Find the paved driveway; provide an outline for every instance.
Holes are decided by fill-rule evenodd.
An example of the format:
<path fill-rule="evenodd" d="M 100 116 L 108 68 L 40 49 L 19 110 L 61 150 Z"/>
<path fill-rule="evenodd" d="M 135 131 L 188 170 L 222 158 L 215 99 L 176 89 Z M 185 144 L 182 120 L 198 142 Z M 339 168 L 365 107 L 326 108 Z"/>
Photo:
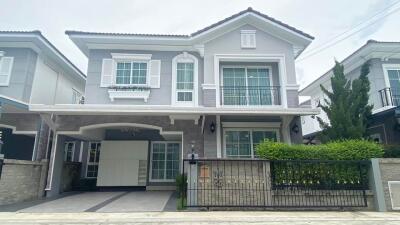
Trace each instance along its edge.
<path fill-rule="evenodd" d="M 168 204 L 173 205 L 176 207 L 173 195 L 171 191 L 136 191 L 132 192 L 88 192 L 71 195 L 64 197 L 31 205 L 18 210 L 18 212 L 29 213 L 66 213 L 89 212 L 159 212 L 172 207 L 168 207 Z"/>

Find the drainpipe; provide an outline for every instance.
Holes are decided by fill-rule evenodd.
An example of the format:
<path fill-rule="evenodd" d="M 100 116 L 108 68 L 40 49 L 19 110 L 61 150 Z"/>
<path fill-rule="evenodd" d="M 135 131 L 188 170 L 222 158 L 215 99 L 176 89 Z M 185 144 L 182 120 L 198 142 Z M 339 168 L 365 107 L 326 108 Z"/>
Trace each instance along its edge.
<path fill-rule="evenodd" d="M 1 132 L 0 134 L 0 180 L 1 178 L 2 170 L 4 162 L 4 155 L 2 151 L 3 141 L 1 139 Z"/>

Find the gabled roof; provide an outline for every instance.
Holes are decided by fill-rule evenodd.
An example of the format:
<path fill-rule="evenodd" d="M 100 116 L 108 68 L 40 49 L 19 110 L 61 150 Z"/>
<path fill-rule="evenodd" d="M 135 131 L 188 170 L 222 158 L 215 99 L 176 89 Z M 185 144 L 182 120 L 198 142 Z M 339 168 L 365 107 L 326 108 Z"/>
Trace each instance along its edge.
<path fill-rule="evenodd" d="M 80 79 L 84 81 L 86 80 L 86 75 L 77 67 L 62 53 L 46 38 L 42 34 L 39 30 L 34 30 L 32 31 L 0 31 L 0 47 L 25 47 L 30 48 L 39 53 L 39 52 L 45 54 L 59 64 L 63 68 L 71 74 Z M 3 46 L 2 43 L 6 43 Z"/>
<path fill-rule="evenodd" d="M 241 11 L 238 13 L 224 19 L 204 28 L 193 33 L 189 36 L 195 36 L 204 32 L 210 29 L 218 26 L 228 21 L 238 17 L 246 13 L 253 13 L 266 19 L 271 21 L 272 22 L 291 30 L 310 39 L 314 39 L 314 37 L 308 34 L 289 25 L 280 21 L 260 12 L 255 10 L 250 7 L 245 10 Z"/>
<path fill-rule="evenodd" d="M 95 45 L 99 45 L 100 43 L 107 44 L 147 45 L 159 45 L 178 46 L 185 50 L 197 50 L 192 47 L 195 45 L 203 44 L 224 32 L 228 31 L 229 29 L 223 30 L 229 26 L 236 26 L 248 21 L 259 24 L 262 24 L 265 31 L 278 35 L 285 36 L 285 40 L 291 43 L 299 49 L 298 54 L 315 38 L 306 33 L 275 19 L 250 8 L 249 8 L 195 32 L 189 35 L 173 34 L 150 34 L 128 33 L 113 33 L 89 32 L 68 30 L 65 32 L 70 38 L 80 49 L 85 55 L 88 55 L 88 49 Z"/>
<path fill-rule="evenodd" d="M 380 58 L 384 59 L 389 58 L 400 58 L 400 42 L 379 41 L 373 40 L 369 40 L 354 52 L 348 56 L 343 60 L 339 62 L 344 65 L 345 75 L 360 66 L 365 62 L 373 58 Z M 332 69 L 331 69 L 325 73 L 308 85 L 299 91 L 299 94 L 305 96 L 309 95 L 316 87 L 319 91 L 319 85 L 329 80 L 333 75 Z"/>

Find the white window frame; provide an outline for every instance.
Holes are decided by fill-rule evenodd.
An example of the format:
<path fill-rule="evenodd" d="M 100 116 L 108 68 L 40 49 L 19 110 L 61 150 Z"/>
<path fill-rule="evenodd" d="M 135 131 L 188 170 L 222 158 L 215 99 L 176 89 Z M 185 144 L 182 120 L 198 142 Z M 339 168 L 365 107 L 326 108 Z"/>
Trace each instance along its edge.
<path fill-rule="evenodd" d="M 68 141 L 64 143 L 64 158 L 63 156 L 64 162 L 74 162 L 74 158 L 76 143 L 73 141 Z M 69 144 L 73 144 L 71 155 L 71 161 L 67 161 L 67 156 L 68 152 L 67 151 L 67 147 Z"/>
<path fill-rule="evenodd" d="M 399 70 L 400 72 L 400 64 L 382 64 L 382 68 L 383 68 L 385 84 L 385 88 L 391 88 L 390 82 L 389 79 L 388 70 Z"/>
<path fill-rule="evenodd" d="M 273 87 L 274 85 L 273 81 L 272 66 L 266 65 L 268 66 L 248 66 L 242 65 L 244 66 L 238 65 L 224 65 L 220 67 L 220 73 L 221 79 L 220 77 L 221 82 L 221 86 L 224 86 L 223 78 L 224 74 L 223 75 L 223 70 L 227 68 L 241 68 L 245 69 L 246 87 L 248 87 L 248 74 L 247 70 L 250 69 L 267 69 L 269 74 L 270 86 Z M 248 90 L 246 90 L 246 100 L 247 104 L 245 105 L 224 105 L 224 99 L 223 90 L 221 93 L 221 103 L 220 101 L 221 106 L 228 107 L 271 107 L 275 106 L 275 97 L 274 92 L 275 91 L 271 90 L 271 105 L 250 105 L 249 102 L 249 97 Z"/>
<path fill-rule="evenodd" d="M 251 156 L 250 158 L 255 158 L 255 151 L 253 141 L 253 131 L 260 131 L 275 132 L 276 134 L 277 140 L 279 143 L 280 139 L 280 129 L 278 128 L 274 128 L 254 127 L 246 127 L 248 128 L 243 127 L 239 127 L 233 128 L 234 127 L 225 128 L 224 126 L 223 131 L 223 148 L 224 158 L 234 158 L 228 156 L 226 150 L 226 132 L 229 131 L 249 131 L 250 136 Z"/>
<path fill-rule="evenodd" d="M 150 87 L 150 74 L 149 76 L 150 68 L 150 60 L 113 60 L 114 64 L 113 77 L 114 77 L 113 82 L 115 85 L 115 86 L 128 87 Z M 119 63 L 131 63 L 130 80 L 131 82 L 132 78 L 132 75 L 133 63 L 146 63 L 146 83 L 144 84 L 117 84 L 117 64 Z"/>
<path fill-rule="evenodd" d="M 175 182 L 175 179 L 154 179 L 153 180 L 152 175 L 153 153 L 153 144 L 161 143 L 166 145 L 169 143 L 179 144 L 179 155 L 181 154 L 182 143 L 178 141 L 152 141 L 151 143 L 150 160 L 149 182 Z M 167 146 L 166 146 L 164 154 L 165 154 L 165 163 L 164 178 L 166 177 L 166 173 L 167 151 Z M 179 172 L 181 169 L 181 163 L 179 163 Z M 179 156 L 178 159 L 178 161 L 181 161 L 181 156 Z"/>
<path fill-rule="evenodd" d="M 11 62 L 11 66 L 10 69 L 7 79 L 8 80 L 4 83 L 0 83 L 0 87 L 5 87 L 9 86 L 11 78 L 13 68 L 14 64 L 14 57 L 10 57 L 12 58 Z M 4 57 L 4 52 L 0 52 L 0 70 L 1 68 L 3 63 L 3 59 L 5 56 Z"/>
<path fill-rule="evenodd" d="M 87 150 L 86 168 L 85 174 L 85 178 L 92 179 L 97 179 L 97 177 L 89 177 L 87 176 L 88 170 L 89 165 L 97 165 L 99 168 L 99 162 L 90 162 L 90 154 L 91 144 L 100 144 L 100 152 L 101 150 L 101 142 L 99 141 L 92 141 L 87 144 L 89 144 Z M 95 158 L 95 160 L 97 156 L 97 152 Z M 100 159 L 99 160 L 100 162 Z"/>
<path fill-rule="evenodd" d="M 197 57 L 186 52 L 183 53 L 174 57 L 172 61 L 172 82 L 171 105 L 176 106 L 198 106 L 198 61 Z M 179 63 L 193 63 L 193 77 L 194 75 L 193 80 L 192 101 L 178 101 L 178 91 L 176 87 L 177 79 L 177 64 Z M 189 92 L 183 90 L 180 92 Z"/>
<path fill-rule="evenodd" d="M 130 87 L 150 87 L 150 63 L 152 55 L 153 54 L 137 54 L 117 53 L 111 53 L 113 61 L 113 70 L 112 74 L 113 78 L 113 84 L 111 84 L 117 86 Z M 118 62 L 125 63 L 147 63 L 146 74 L 146 84 L 117 84 L 116 81 L 117 63 L 120 63 Z"/>

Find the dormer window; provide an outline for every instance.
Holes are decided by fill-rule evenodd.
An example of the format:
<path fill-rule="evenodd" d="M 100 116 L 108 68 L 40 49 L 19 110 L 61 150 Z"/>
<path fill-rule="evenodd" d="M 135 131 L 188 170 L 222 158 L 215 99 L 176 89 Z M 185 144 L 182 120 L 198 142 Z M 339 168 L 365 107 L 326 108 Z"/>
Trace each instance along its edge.
<path fill-rule="evenodd" d="M 241 48 L 256 48 L 256 31 L 254 30 L 241 30 Z"/>

